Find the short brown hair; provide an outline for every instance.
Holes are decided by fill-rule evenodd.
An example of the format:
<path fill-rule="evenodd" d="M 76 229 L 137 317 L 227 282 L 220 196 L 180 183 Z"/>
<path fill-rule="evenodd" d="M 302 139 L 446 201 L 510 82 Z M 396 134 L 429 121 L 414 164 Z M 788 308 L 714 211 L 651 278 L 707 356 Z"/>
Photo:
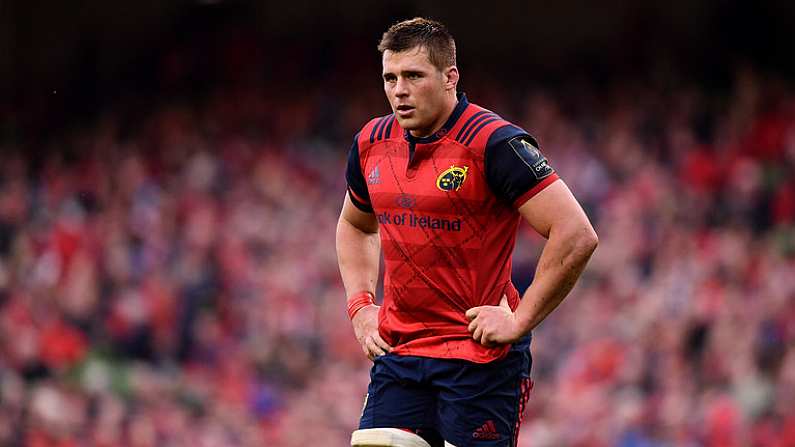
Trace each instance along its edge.
<path fill-rule="evenodd" d="M 399 22 L 393 25 L 384 33 L 377 49 L 382 53 L 387 50 L 399 52 L 418 47 L 424 47 L 428 52 L 430 62 L 441 71 L 448 67 L 456 65 L 456 51 L 455 42 L 452 36 L 444 25 L 436 21 L 424 18 L 419 17 Z"/>

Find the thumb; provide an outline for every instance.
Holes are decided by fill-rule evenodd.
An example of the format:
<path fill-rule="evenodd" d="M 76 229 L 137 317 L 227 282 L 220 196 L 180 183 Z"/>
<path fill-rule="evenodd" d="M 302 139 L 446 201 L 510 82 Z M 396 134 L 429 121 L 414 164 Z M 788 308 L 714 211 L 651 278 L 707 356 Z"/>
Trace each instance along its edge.
<path fill-rule="evenodd" d="M 507 299 L 507 295 L 503 295 L 499 305 L 501 307 L 512 312 L 512 309 L 511 309 Z"/>

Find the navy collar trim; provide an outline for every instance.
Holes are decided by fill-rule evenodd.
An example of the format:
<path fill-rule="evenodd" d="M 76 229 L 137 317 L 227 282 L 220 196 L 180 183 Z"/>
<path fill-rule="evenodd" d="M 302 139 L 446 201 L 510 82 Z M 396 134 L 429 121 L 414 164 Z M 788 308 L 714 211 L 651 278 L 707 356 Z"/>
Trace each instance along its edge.
<path fill-rule="evenodd" d="M 408 130 L 404 130 L 404 138 L 408 141 L 417 144 L 426 144 L 435 142 L 444 137 L 449 132 L 466 109 L 469 103 L 464 92 L 459 92 L 457 95 L 458 103 L 445 123 L 438 131 L 431 135 L 424 137 L 413 137 Z"/>

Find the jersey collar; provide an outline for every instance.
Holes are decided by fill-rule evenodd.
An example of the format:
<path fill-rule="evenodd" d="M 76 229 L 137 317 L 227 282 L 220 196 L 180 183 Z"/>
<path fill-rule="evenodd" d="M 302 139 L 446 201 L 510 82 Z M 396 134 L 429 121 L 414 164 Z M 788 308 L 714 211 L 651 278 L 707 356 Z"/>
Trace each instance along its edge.
<path fill-rule="evenodd" d="M 424 137 L 415 137 L 410 134 L 408 130 L 404 130 L 404 138 L 411 143 L 420 144 L 426 144 L 435 142 L 444 137 L 456 123 L 457 121 L 469 104 L 469 103 L 464 92 L 459 92 L 457 95 L 458 103 L 445 123 L 438 131 L 431 135 Z"/>

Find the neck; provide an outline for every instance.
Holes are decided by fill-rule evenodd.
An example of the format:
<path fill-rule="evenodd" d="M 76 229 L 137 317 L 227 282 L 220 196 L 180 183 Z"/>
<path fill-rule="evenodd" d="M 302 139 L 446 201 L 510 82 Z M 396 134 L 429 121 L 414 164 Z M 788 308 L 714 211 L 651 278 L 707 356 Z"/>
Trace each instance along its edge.
<path fill-rule="evenodd" d="M 408 132 L 414 137 L 421 138 L 432 135 L 441 129 L 453 112 L 458 102 L 455 90 L 451 95 L 447 95 L 442 113 L 441 113 L 436 121 L 428 129 L 418 130 L 412 130 Z"/>

